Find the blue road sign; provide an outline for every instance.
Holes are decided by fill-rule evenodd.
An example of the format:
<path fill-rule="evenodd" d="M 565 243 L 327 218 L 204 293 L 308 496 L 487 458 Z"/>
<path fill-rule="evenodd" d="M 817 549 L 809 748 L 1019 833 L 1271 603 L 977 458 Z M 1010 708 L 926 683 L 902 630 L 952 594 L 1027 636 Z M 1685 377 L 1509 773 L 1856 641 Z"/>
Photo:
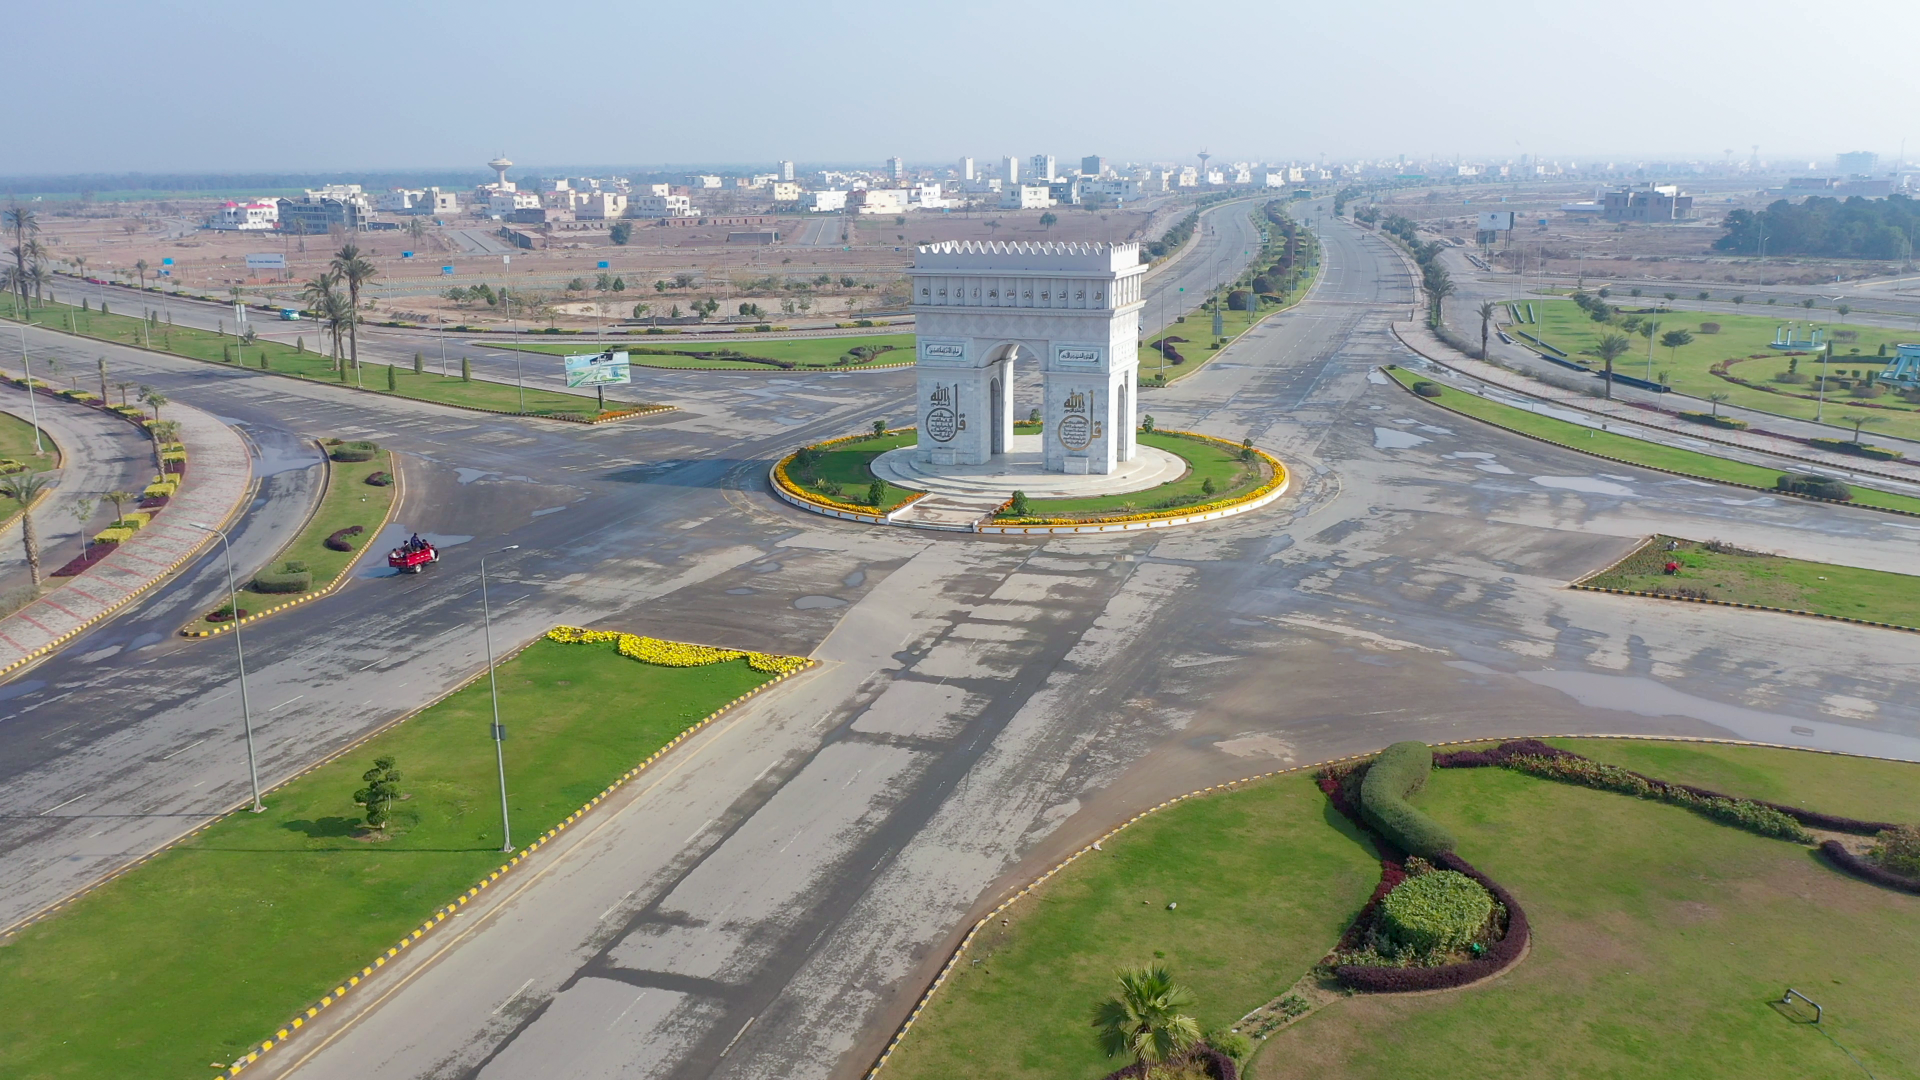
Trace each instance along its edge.
<path fill-rule="evenodd" d="M 409 259 L 413 257 L 415 253 L 412 251 L 402 251 L 402 257 Z"/>
<path fill-rule="evenodd" d="M 598 261 L 597 266 L 601 270 L 608 269 L 610 265 L 609 261 Z"/>
<path fill-rule="evenodd" d="M 446 276 L 452 276 L 456 269 L 452 266 L 441 266 L 441 273 Z"/>
<path fill-rule="evenodd" d="M 170 257 L 165 257 L 162 261 L 162 266 L 169 266 L 174 265 L 174 260 Z"/>

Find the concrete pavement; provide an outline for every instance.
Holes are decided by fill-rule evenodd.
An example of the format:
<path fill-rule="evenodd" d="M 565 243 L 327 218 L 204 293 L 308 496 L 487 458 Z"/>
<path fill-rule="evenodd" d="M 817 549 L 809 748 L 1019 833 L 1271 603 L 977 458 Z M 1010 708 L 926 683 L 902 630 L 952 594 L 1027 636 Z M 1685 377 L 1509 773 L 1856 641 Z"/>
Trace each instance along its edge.
<path fill-rule="evenodd" d="M 151 440 L 124 419 L 93 408 L 44 395 L 30 405 L 24 390 L 0 385 L 0 409 L 27 421 L 35 415 L 52 451 L 57 445 L 61 465 L 47 477 L 56 485 L 34 513 L 35 533 L 40 545 L 43 576 L 81 554 L 83 536 L 90 536 L 111 514 L 111 505 L 84 523 L 73 513 L 77 500 L 109 491 L 141 489 L 154 472 Z M 19 533 L 18 519 L 0 530 L 0 593 L 31 587 L 31 579 Z M 70 579 L 44 578 L 47 587 L 57 587 Z"/>

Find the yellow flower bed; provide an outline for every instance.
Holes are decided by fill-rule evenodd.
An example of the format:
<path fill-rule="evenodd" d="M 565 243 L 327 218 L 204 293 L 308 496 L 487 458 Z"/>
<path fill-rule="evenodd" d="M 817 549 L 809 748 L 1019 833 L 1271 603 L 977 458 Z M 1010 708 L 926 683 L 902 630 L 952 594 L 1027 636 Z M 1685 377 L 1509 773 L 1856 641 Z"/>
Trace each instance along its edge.
<path fill-rule="evenodd" d="M 563 625 L 552 628 L 546 635 L 549 640 L 565 644 L 615 643 L 618 654 L 646 663 L 670 667 L 697 667 L 744 658 L 754 670 L 778 674 L 800 671 L 810 662 L 802 657 L 718 648 L 709 646 L 669 641 L 610 630 L 591 630 Z"/>
<path fill-rule="evenodd" d="M 134 530 L 129 528 L 107 528 L 96 534 L 94 540 L 99 543 L 123 543 L 131 539 L 134 534 Z"/>
<path fill-rule="evenodd" d="M 797 456 L 797 451 L 778 462 L 774 470 L 775 482 L 787 492 L 805 501 L 832 509 L 880 518 L 886 513 L 870 505 L 843 502 L 818 492 L 811 491 L 792 479 L 788 472 L 788 466 Z M 848 442 L 861 441 L 876 437 L 870 432 L 839 437 L 810 445 L 816 448 L 825 448 Z M 925 496 L 926 492 L 913 492 L 892 508 L 896 510 Z M 913 429 L 901 427 L 887 430 L 882 437 Z"/>

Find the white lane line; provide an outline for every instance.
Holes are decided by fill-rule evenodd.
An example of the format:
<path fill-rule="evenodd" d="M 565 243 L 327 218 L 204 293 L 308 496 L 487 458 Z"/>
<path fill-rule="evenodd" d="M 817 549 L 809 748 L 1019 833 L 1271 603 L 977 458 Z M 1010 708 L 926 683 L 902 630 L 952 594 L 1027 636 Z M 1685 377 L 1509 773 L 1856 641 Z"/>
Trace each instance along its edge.
<path fill-rule="evenodd" d="M 514 993 L 510 995 L 494 1010 L 492 1014 L 497 1015 L 522 994 L 533 982 L 533 978 L 529 978 Z"/>
<path fill-rule="evenodd" d="M 80 796 L 77 796 L 48 809 L 42 812 L 39 816 L 44 816 L 73 803 L 89 797 L 92 793 L 85 793 Z"/>
<path fill-rule="evenodd" d="M 630 889 L 623 897 L 601 914 L 596 921 L 604 920 L 635 894 L 634 891 Z"/>
<path fill-rule="evenodd" d="M 506 607 L 510 607 L 531 596 L 531 592 L 504 605 L 503 606 L 503 611 Z"/>
<path fill-rule="evenodd" d="M 195 741 L 168 754 L 163 756 L 162 760 L 168 760 L 206 741 L 205 737 Z"/>
<path fill-rule="evenodd" d="M 18 715 L 24 715 L 33 711 L 45 705 L 50 704 L 71 696 L 76 691 L 69 691 L 69 692 L 47 699 L 21 710 Z"/>
<path fill-rule="evenodd" d="M 306 696 L 302 693 L 279 704 L 268 710 L 269 714 Z"/>
<path fill-rule="evenodd" d="M 729 1042 L 722 1052 L 720 1057 L 724 1058 L 756 1019 L 757 1019 L 757 1015 L 749 1019 Z"/>
<path fill-rule="evenodd" d="M 711 825 L 717 819 L 710 817 L 699 827 L 684 840 L 682 846 L 684 848 L 689 845 Z"/>
<path fill-rule="evenodd" d="M 624 1018 L 650 991 L 648 990 L 642 990 L 623 1012 L 617 1016 L 614 1021 L 609 1024 L 607 1030 L 612 1031 Z"/>
<path fill-rule="evenodd" d="M 357 671 L 364 672 L 390 659 L 389 657 L 382 657 L 363 667 Z"/>

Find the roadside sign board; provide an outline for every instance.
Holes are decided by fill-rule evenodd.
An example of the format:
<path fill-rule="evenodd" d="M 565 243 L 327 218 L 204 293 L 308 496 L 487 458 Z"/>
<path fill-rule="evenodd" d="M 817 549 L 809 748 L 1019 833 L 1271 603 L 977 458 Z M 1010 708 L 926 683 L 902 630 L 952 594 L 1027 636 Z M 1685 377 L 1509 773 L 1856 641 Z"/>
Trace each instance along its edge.
<path fill-rule="evenodd" d="M 455 272 L 455 268 L 452 266 L 441 266 L 441 272 L 443 276 L 452 276 Z"/>
<path fill-rule="evenodd" d="M 609 350 L 601 353 L 565 356 L 564 361 L 567 387 L 574 388 L 622 384 L 630 384 L 631 378 L 628 352 Z"/>
<path fill-rule="evenodd" d="M 416 254 L 412 251 L 402 251 L 401 255 L 403 259 L 411 259 Z"/>
<path fill-rule="evenodd" d="M 597 265 L 598 269 L 606 270 L 610 268 L 610 262 L 602 260 L 598 262 Z"/>
<path fill-rule="evenodd" d="M 170 266 L 174 265 L 174 259 L 170 257 L 164 257 L 161 264 L 165 266 Z"/>
<path fill-rule="evenodd" d="M 246 266 L 252 270 L 262 270 L 267 269 L 282 270 L 286 268 L 285 257 L 283 253 L 246 254 Z"/>

